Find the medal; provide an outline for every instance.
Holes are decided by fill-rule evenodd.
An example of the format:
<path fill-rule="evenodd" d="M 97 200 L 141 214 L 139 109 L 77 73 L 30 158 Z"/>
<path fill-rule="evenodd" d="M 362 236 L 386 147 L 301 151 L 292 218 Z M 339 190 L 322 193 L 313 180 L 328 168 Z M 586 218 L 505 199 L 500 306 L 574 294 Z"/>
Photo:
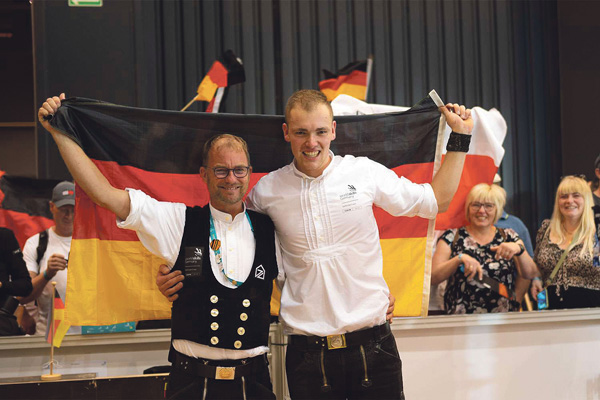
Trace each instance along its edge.
<path fill-rule="evenodd" d="M 213 250 L 214 254 L 215 261 L 225 278 L 235 286 L 238 287 L 244 283 L 233 279 L 227 275 L 224 268 L 222 256 L 220 250 L 221 244 L 221 240 L 217 239 L 216 232 L 213 219 L 212 214 L 209 213 L 210 229 L 210 248 Z M 253 232 L 253 228 L 252 223 L 249 216 L 247 212 L 245 212 L 246 217 L 252 231 Z"/>

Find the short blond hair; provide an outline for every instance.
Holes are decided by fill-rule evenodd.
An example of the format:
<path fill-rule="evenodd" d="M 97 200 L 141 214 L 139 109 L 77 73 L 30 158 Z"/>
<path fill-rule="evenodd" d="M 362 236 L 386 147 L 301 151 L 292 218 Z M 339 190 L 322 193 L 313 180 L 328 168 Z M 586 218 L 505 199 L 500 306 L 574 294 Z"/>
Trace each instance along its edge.
<path fill-rule="evenodd" d="M 573 193 L 580 193 L 584 199 L 583 212 L 574 235 L 579 235 L 578 239 L 575 245 L 583 244 L 581 252 L 582 256 L 586 251 L 591 255 L 593 251 L 594 242 L 594 238 L 596 234 L 596 229 L 592 207 L 594 206 L 591 190 L 586 180 L 575 176 L 568 176 L 562 179 L 557 189 L 553 211 L 550 223 L 550 229 L 561 242 L 565 239 L 566 235 L 563 227 L 564 219 L 559 207 L 559 200 L 562 195 Z"/>
<path fill-rule="evenodd" d="M 285 119 L 288 124 L 292 109 L 299 107 L 308 112 L 312 111 L 318 106 L 322 104 L 328 108 L 330 115 L 333 121 L 333 111 L 330 103 L 322 92 L 315 90 L 298 90 L 291 95 L 287 102 L 285 110 Z"/>
<path fill-rule="evenodd" d="M 244 152 L 247 158 L 248 166 L 250 166 L 250 157 L 247 144 L 243 138 L 234 135 L 228 134 L 220 134 L 212 137 L 208 139 L 205 143 L 203 147 L 203 157 L 202 164 L 205 168 L 207 166 L 210 152 L 213 148 L 217 149 L 223 147 L 229 148 L 235 150 Z"/>
<path fill-rule="evenodd" d="M 475 202 L 488 203 L 492 203 L 495 205 L 496 213 L 494 217 L 494 224 L 499 220 L 503 213 L 503 209 L 506 202 L 506 193 L 503 188 L 495 184 L 480 183 L 476 185 L 470 190 L 465 203 L 465 215 L 468 222 L 470 223 L 469 214 L 469 208 L 471 204 Z"/>

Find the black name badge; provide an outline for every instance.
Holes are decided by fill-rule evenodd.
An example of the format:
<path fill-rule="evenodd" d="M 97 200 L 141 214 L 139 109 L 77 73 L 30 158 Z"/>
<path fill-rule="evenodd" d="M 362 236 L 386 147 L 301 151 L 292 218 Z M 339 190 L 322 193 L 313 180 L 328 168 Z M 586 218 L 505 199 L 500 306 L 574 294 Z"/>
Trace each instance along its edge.
<path fill-rule="evenodd" d="M 189 247 L 185 247 L 185 267 L 184 274 L 186 278 L 200 278 L 202 275 L 202 263 L 205 253 L 205 247 L 193 246 Z"/>

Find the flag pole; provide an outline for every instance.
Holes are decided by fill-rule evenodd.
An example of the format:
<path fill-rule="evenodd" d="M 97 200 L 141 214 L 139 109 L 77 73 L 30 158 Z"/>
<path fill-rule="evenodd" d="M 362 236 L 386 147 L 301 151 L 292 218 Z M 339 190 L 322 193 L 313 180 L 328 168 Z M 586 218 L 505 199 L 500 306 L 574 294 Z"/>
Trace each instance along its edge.
<path fill-rule="evenodd" d="M 373 55 L 369 55 L 367 59 L 367 81 L 365 93 L 365 97 L 364 101 L 367 101 L 367 97 L 368 95 L 371 78 L 373 61 Z"/>
<path fill-rule="evenodd" d="M 54 358 L 54 347 L 55 325 L 55 313 L 56 315 L 55 305 L 56 287 L 57 283 L 56 281 L 52 281 L 53 288 L 52 293 L 52 311 L 51 334 L 51 349 L 49 366 L 50 368 L 50 374 L 45 374 L 41 376 L 41 380 L 47 381 L 48 380 L 56 380 L 61 379 L 62 375 L 57 373 L 54 373 L 53 368 L 55 363 Z"/>
<path fill-rule="evenodd" d="M 180 111 L 184 111 L 191 106 L 196 99 L 197 96 L 195 96 L 185 107 L 180 110 Z"/>

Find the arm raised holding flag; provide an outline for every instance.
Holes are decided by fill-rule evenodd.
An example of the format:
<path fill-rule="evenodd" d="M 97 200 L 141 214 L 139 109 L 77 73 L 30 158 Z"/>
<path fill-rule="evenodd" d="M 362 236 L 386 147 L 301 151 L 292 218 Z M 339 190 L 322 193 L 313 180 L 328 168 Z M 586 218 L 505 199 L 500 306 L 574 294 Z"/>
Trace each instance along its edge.
<path fill-rule="evenodd" d="M 65 95 L 47 99 L 39 110 L 38 118 L 54 139 L 65 162 L 77 183 L 95 203 L 116 213 L 118 227 L 134 230 L 146 248 L 166 261 L 169 267 L 183 272 L 189 284 L 181 290 L 172 308 L 172 345 L 168 356 L 172 364 L 167 392 L 168 398 L 176 394 L 184 398 L 199 398 L 208 391 L 224 398 L 246 397 L 250 398 L 275 399 L 269 374 L 267 358 L 270 318 L 270 303 L 274 280 L 278 273 L 275 251 L 274 226 L 268 217 L 246 209 L 242 200 L 247 191 L 252 169 L 246 142 L 237 136 L 225 134 L 214 136 L 204 143 L 201 166 L 199 172 L 208 189 L 210 204 L 203 207 L 188 207 L 182 203 L 160 202 L 141 191 L 132 189 L 123 190 L 113 187 L 79 145 L 60 131 L 53 128 L 44 118 L 57 112 Z"/>
<path fill-rule="evenodd" d="M 66 98 L 65 94 L 61 92 L 60 96 L 55 96 L 46 100 L 38 112 L 38 118 L 43 127 L 51 134 L 71 174 L 77 183 L 95 203 L 114 212 L 119 219 L 125 220 L 129 214 L 130 210 L 130 201 L 129 196 L 125 190 L 114 188 L 84 152 L 80 146 L 71 139 L 51 126 L 48 117 L 54 115 L 61 105 L 61 101 Z"/>

